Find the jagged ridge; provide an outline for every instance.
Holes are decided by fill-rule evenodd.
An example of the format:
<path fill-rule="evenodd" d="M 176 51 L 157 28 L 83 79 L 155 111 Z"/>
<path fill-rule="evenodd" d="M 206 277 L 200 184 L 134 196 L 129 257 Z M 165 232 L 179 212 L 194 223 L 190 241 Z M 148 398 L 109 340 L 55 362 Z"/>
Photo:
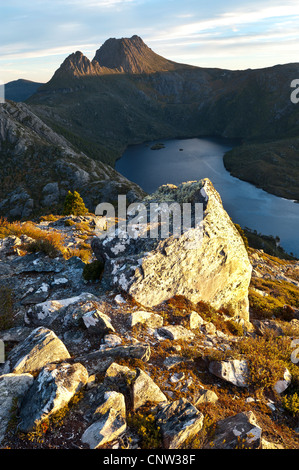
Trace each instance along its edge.
<path fill-rule="evenodd" d="M 173 70 L 181 66 L 178 64 L 168 60 L 152 51 L 139 36 L 135 35 L 130 38 L 123 38 L 119 39 L 111 38 L 106 41 L 96 52 L 93 63 L 118 72 L 133 73 L 150 73 Z"/>

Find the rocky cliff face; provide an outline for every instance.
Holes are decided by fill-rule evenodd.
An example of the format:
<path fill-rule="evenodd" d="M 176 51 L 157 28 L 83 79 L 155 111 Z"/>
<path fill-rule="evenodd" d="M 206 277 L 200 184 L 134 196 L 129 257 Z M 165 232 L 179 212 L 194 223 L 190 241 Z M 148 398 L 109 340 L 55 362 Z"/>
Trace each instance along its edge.
<path fill-rule="evenodd" d="M 96 52 L 94 59 L 91 61 L 79 51 L 71 54 L 67 57 L 53 76 L 53 81 L 74 77 L 99 76 L 107 74 L 117 74 L 121 73 L 138 74 L 172 71 L 184 67 L 188 67 L 166 59 L 152 51 L 143 41 L 139 36 L 135 35 L 130 38 L 123 38 L 119 39 L 113 38 L 108 39 Z"/>
<path fill-rule="evenodd" d="M 200 203 L 204 209 L 202 222 L 185 231 L 179 237 L 171 235 L 162 240 L 160 231 L 158 238 L 149 238 L 151 229 L 159 222 L 150 219 L 146 238 L 142 229 L 135 237 L 129 234 L 122 238 L 109 236 L 103 241 L 98 241 L 98 247 L 107 258 L 105 273 L 103 280 L 126 291 L 138 302 L 148 307 L 156 306 L 178 294 L 195 303 L 202 301 L 209 303 L 216 309 L 225 308 L 231 311 L 235 317 L 248 321 L 249 317 L 248 302 L 248 288 L 251 276 L 251 267 L 243 241 L 224 209 L 219 195 L 209 180 L 205 179 L 199 182 L 184 183 L 178 187 L 170 185 L 162 186 L 157 192 L 143 200 L 149 209 L 151 204 L 166 204 L 178 203 L 181 209 L 185 203 L 193 204 Z"/>
<path fill-rule="evenodd" d="M 77 51 L 66 58 L 59 68 L 55 73 L 53 78 L 58 79 L 62 77 L 73 76 L 77 77 L 89 75 L 96 75 L 99 71 L 96 66 L 93 65 L 90 60 L 79 51 Z"/>
<path fill-rule="evenodd" d="M 128 181 L 109 166 L 91 159 L 71 145 L 66 139 L 56 133 L 39 118 L 23 103 L 16 104 L 8 102 L 0 106 L 0 160 L 1 164 L 0 213 L 8 217 L 21 218 L 28 217 L 39 211 L 50 211 L 62 204 L 68 190 L 76 190 L 80 192 L 90 210 L 94 211 L 97 204 L 102 200 L 107 201 L 116 199 L 118 193 L 129 194 L 129 199 L 133 200 L 145 194 L 137 185 Z"/>
<path fill-rule="evenodd" d="M 106 41 L 96 52 L 93 62 L 100 65 L 102 67 L 119 72 L 138 74 L 143 73 L 154 73 L 160 71 L 170 71 L 180 67 L 180 64 L 168 60 L 157 54 L 150 49 L 139 36 L 135 35 L 130 38 L 123 38 L 119 39 L 111 38 Z"/>

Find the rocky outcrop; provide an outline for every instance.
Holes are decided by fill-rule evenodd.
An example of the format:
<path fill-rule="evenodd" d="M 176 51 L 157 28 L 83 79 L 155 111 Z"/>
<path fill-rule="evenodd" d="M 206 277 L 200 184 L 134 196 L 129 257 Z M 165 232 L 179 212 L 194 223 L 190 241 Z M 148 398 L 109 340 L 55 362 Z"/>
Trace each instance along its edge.
<path fill-rule="evenodd" d="M 123 38 L 119 39 L 113 38 L 108 39 L 96 52 L 95 56 L 92 63 L 96 66 L 97 65 L 115 72 L 128 73 L 132 74 L 151 73 L 174 70 L 181 67 L 181 65 L 172 61 L 166 59 L 153 52 L 143 41 L 139 36 L 135 35 L 130 38 Z"/>
<path fill-rule="evenodd" d="M 99 161 L 95 161 L 79 150 L 63 137 L 55 132 L 42 120 L 33 113 L 29 106 L 23 103 L 6 102 L 0 106 L 0 160 L 1 166 L 0 175 L 2 184 L 0 190 L 0 214 L 8 217 L 17 219 L 28 218 L 39 210 L 50 211 L 62 206 L 66 195 L 68 191 L 79 191 L 90 211 L 94 211 L 99 202 L 115 200 L 118 193 L 127 194 L 132 201 L 146 194 L 135 184 L 130 182 L 110 167 Z"/>
<path fill-rule="evenodd" d="M 207 302 L 217 309 L 226 308 L 232 311 L 235 317 L 248 321 L 248 288 L 251 276 L 251 265 L 242 239 L 223 207 L 220 197 L 210 181 L 207 179 L 197 182 L 184 183 L 178 187 L 172 186 L 162 186 L 157 192 L 143 200 L 149 208 L 150 204 L 177 203 L 182 207 L 183 203 L 202 204 L 204 209 L 202 222 L 185 231 L 179 237 L 171 235 L 165 239 L 154 238 L 144 237 L 143 231 L 135 237 L 126 234 L 124 238 L 112 237 L 97 241 L 107 258 L 103 282 L 107 281 L 114 287 L 126 291 L 138 302 L 147 307 L 153 307 L 176 295 L 181 295 L 195 303 L 202 301 Z M 151 221 L 152 227 L 157 222 Z"/>
<path fill-rule="evenodd" d="M 240 413 L 234 416 L 225 419 L 218 422 L 216 428 L 212 446 L 216 449 L 254 449 L 260 447 L 262 435 L 262 430 L 257 424 L 255 415 L 251 411 L 246 413 Z"/>
<path fill-rule="evenodd" d="M 15 405 L 14 400 L 21 400 L 31 386 L 35 378 L 30 374 L 26 373 L 27 374 L 6 374 L 0 376 L 0 445 L 4 438 L 8 424 L 11 419 L 12 411 Z"/>
<path fill-rule="evenodd" d="M 61 362 L 59 365 L 53 364 L 49 364 L 43 368 L 23 399 L 20 412 L 20 429 L 24 432 L 29 432 L 37 426 L 46 418 L 58 411 L 69 403 L 73 396 L 87 383 L 88 377 L 88 373 L 82 364 L 70 364 Z"/>
<path fill-rule="evenodd" d="M 257 321 L 240 325 L 226 310 L 217 311 L 205 303 L 194 304 L 185 297 L 176 296 L 154 307 L 145 307 L 124 291 L 108 289 L 98 281 L 85 281 L 82 274 L 85 263 L 75 256 L 67 260 L 60 256 L 51 258 L 42 253 L 28 254 L 23 243 L 29 241 L 21 235 L 0 239 L 0 323 L 9 312 L 9 299 L 13 301 L 14 327 L 0 331 L 0 341 L 4 342 L 5 361 L 0 367 L 0 444 L 6 448 L 92 448 L 121 449 L 160 448 L 165 449 L 192 448 L 255 448 L 259 449 L 298 448 L 295 393 L 292 384 L 296 386 L 296 374 L 291 362 L 296 360 L 296 342 L 291 341 L 298 336 L 296 310 L 289 306 L 287 322 L 277 316 L 265 320 L 254 311 Z M 294 294 L 297 288 L 298 263 L 269 258 L 263 253 L 250 251 L 250 258 L 254 263 L 253 280 L 262 279 L 260 291 L 269 281 L 283 276 L 283 288 L 287 278 Z M 74 225 L 86 225 L 90 239 L 98 217 L 58 218 L 54 221 L 43 221 L 36 225 L 44 230 L 57 230 L 66 236 L 65 244 L 75 247 L 82 241 Z M 140 260 L 140 247 L 147 243 L 136 240 L 136 245 L 129 243 L 123 253 L 125 258 L 134 256 L 134 248 Z M 256 347 L 262 357 L 257 357 L 258 372 L 252 357 Z M 113 252 L 114 245 L 109 241 L 106 246 Z M 39 302 L 44 294 L 48 296 L 45 301 Z M 252 372 L 260 374 L 260 382 Z M 283 367 L 278 370 L 277 358 Z M 295 353 L 288 359 L 288 351 Z"/>
<path fill-rule="evenodd" d="M 159 410 L 156 416 L 156 420 L 161 429 L 164 447 L 170 449 L 178 449 L 189 439 L 195 436 L 202 428 L 204 416 L 190 403 L 185 399 L 182 398 L 169 404 L 161 405 L 159 406 Z"/>

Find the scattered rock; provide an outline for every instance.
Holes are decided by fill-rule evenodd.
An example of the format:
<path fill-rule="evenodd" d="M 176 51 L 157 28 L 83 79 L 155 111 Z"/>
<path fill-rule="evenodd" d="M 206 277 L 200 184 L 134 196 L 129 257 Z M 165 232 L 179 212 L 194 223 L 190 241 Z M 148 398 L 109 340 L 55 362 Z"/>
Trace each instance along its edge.
<path fill-rule="evenodd" d="M 158 386 L 151 378 L 151 377 L 139 368 L 137 368 L 135 377 L 132 383 L 131 395 L 133 404 L 132 407 L 134 411 L 149 402 L 155 404 L 162 402 L 167 401 L 167 397 L 165 395 Z"/>
<path fill-rule="evenodd" d="M 111 323 L 110 319 L 107 315 L 96 309 L 86 312 L 88 313 L 83 314 L 82 319 L 85 326 L 88 330 L 89 334 L 96 336 L 100 339 L 106 334 L 110 333 L 115 332 L 115 330 Z"/>
<path fill-rule="evenodd" d="M 169 325 L 157 329 L 157 333 L 163 338 L 166 338 L 172 340 L 178 340 L 189 341 L 194 338 L 194 333 L 180 325 Z"/>
<path fill-rule="evenodd" d="M 24 305 L 37 304 L 42 302 L 46 300 L 49 296 L 49 291 L 50 287 L 48 283 L 43 283 L 36 291 L 27 295 L 23 299 L 21 303 Z"/>
<path fill-rule="evenodd" d="M 99 415 L 103 415 L 112 408 L 115 412 L 120 414 L 123 418 L 126 418 L 126 411 L 125 400 L 124 395 L 115 391 L 108 391 L 104 393 L 103 402 L 103 403 L 99 405 L 96 409 L 94 413 L 94 419 L 100 418 L 99 417 Z"/>
<path fill-rule="evenodd" d="M 194 402 L 195 406 L 200 405 L 206 403 L 215 403 L 218 401 L 218 397 L 216 393 L 210 390 L 204 389 L 199 389 L 198 391 L 198 395 Z"/>
<path fill-rule="evenodd" d="M 120 393 L 113 391 L 104 393 L 104 402 L 98 406 L 94 414 L 95 422 L 87 428 L 82 436 L 82 441 L 84 444 L 88 444 L 91 449 L 95 449 L 105 444 L 113 441 L 125 432 L 127 426 L 126 423 L 126 409 L 124 396 Z"/>
<path fill-rule="evenodd" d="M 181 397 L 180 399 L 163 405 L 158 406 L 158 411 L 156 418 L 157 425 L 159 425 L 161 429 L 163 442 L 163 446 L 168 449 L 179 449 L 187 439 L 190 439 L 196 435 L 202 428 L 204 416 L 187 400 Z"/>
<path fill-rule="evenodd" d="M 244 412 L 217 422 L 214 438 L 211 445 L 213 449 L 255 449 L 260 447 L 262 435 L 262 429 L 257 425 L 255 415 L 250 411 L 248 412 Z"/>
<path fill-rule="evenodd" d="M 130 326 L 132 327 L 135 325 L 139 323 L 144 324 L 148 327 L 153 329 L 162 327 L 163 323 L 163 317 L 160 315 L 151 312 L 143 311 L 142 311 L 138 310 L 140 311 L 135 311 L 131 313 L 130 320 Z"/>
<path fill-rule="evenodd" d="M 283 335 L 283 331 L 281 327 L 273 320 L 263 320 L 265 321 L 257 320 L 253 320 L 252 323 L 254 326 L 257 333 L 261 336 L 263 336 L 271 331 L 275 334 L 280 336 Z"/>
<path fill-rule="evenodd" d="M 189 317 L 189 323 L 190 329 L 197 329 L 201 327 L 204 323 L 204 321 L 200 315 L 196 312 L 191 312 L 190 316 Z"/>
<path fill-rule="evenodd" d="M 70 358 L 70 355 L 62 341 L 58 338 L 54 332 L 43 327 L 39 327 L 33 331 L 24 341 L 15 346 L 8 356 L 8 360 L 10 364 L 10 372 L 19 374 L 29 372 L 35 372 L 40 370 L 49 363 L 60 362 Z"/>
<path fill-rule="evenodd" d="M 68 298 L 56 300 L 49 300 L 35 305 L 30 309 L 29 309 L 27 314 L 28 322 L 34 325 L 42 325 L 48 327 L 58 318 L 60 314 L 64 313 L 67 318 L 67 313 L 63 309 L 71 305 L 73 310 L 77 306 L 81 306 L 82 303 L 90 301 L 96 301 L 99 299 L 92 294 L 88 293 L 81 293 L 80 295 Z M 62 319 L 66 322 L 66 319 Z"/>
<path fill-rule="evenodd" d="M 75 364 L 62 363 L 58 365 L 51 364 L 43 368 L 22 401 L 20 409 L 20 423 L 19 427 L 21 431 L 28 432 L 41 423 L 45 419 L 67 405 L 72 398 L 88 381 L 88 372 L 82 364 L 77 363 Z"/>
<path fill-rule="evenodd" d="M 34 380 L 33 376 L 27 373 L 25 374 L 8 374 L 0 376 L 0 445 L 4 438 L 7 426 L 12 416 L 12 409 L 15 404 L 14 402 L 17 398 L 18 402 L 27 392 L 31 386 Z"/>
<path fill-rule="evenodd" d="M 246 360 L 231 360 L 229 361 L 212 361 L 209 365 L 209 371 L 213 374 L 220 378 L 233 384 L 239 387 L 245 387 L 249 384 L 247 382 L 249 369 Z"/>
<path fill-rule="evenodd" d="M 275 391 L 279 394 L 283 393 L 288 387 L 290 385 L 292 378 L 292 377 L 288 369 L 285 369 L 284 375 L 282 380 L 277 381 L 275 385 L 274 386 Z"/>

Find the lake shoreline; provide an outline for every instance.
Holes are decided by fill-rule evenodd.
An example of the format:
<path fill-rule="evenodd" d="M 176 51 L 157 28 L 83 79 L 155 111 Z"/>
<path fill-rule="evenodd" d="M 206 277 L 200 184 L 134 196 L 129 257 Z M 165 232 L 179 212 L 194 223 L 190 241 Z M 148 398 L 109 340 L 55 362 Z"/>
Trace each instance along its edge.
<path fill-rule="evenodd" d="M 225 153 L 231 149 L 232 144 L 236 144 L 236 140 L 210 136 L 206 138 L 170 139 L 158 139 L 128 146 L 121 158 L 115 163 L 115 169 L 125 177 L 139 185 L 146 193 L 151 194 L 160 186 L 168 183 L 177 185 L 184 181 L 198 180 L 206 177 L 210 179 L 221 197 L 225 208 L 234 221 L 243 227 L 247 227 L 267 236 L 278 236 L 286 253 L 292 253 L 298 258 L 299 252 L 294 234 L 299 231 L 299 206 L 292 200 L 268 192 L 252 183 L 233 175 L 226 169 L 223 161 Z M 156 144 L 164 144 L 161 148 L 152 151 L 151 147 Z"/>

